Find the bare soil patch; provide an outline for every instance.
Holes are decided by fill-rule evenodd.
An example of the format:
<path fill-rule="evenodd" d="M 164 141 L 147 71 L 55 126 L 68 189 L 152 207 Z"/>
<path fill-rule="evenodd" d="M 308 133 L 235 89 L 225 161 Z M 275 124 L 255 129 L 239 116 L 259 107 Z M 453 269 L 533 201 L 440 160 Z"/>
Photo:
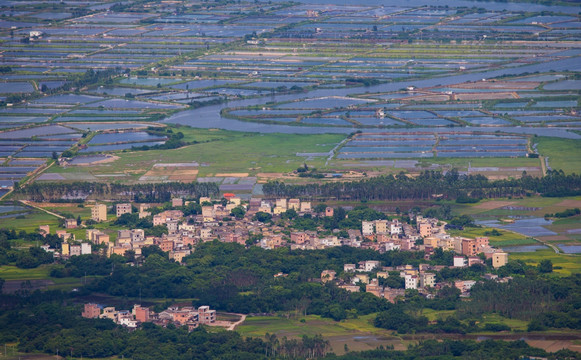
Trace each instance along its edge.
<path fill-rule="evenodd" d="M 187 166 L 155 166 L 143 175 L 142 180 L 166 180 L 186 182 L 190 182 L 196 180 L 199 171 L 197 167 L 193 166 L 185 167 Z"/>
<path fill-rule="evenodd" d="M 72 207 L 76 207 L 80 204 L 76 203 L 57 203 L 43 202 L 39 203 L 35 202 L 26 202 L 32 206 L 34 206 L 44 208 L 52 208 L 59 207 L 57 208 Z"/>
<path fill-rule="evenodd" d="M 514 204 L 516 202 L 508 201 L 491 201 L 483 203 L 482 203 L 475 206 L 473 207 L 480 209 L 490 210 L 495 209 Z"/>
<path fill-rule="evenodd" d="M 441 94 L 424 94 L 422 95 L 399 99 L 402 101 L 443 101 L 447 101 L 451 100 L 449 95 Z"/>
<path fill-rule="evenodd" d="M 572 341 L 562 340 L 525 340 L 530 346 L 539 348 L 543 349 L 548 352 L 555 352 L 562 349 L 569 349 L 573 351 L 581 351 L 581 346 L 573 344 Z"/>
<path fill-rule="evenodd" d="M 566 199 L 568 200 L 564 200 L 555 205 L 556 206 L 560 206 L 570 208 L 577 208 L 577 207 L 581 208 L 581 200 Z"/>
<path fill-rule="evenodd" d="M 279 173 L 259 173 L 258 172 L 257 177 L 263 178 L 276 179 L 285 177 L 282 175 L 284 174 Z"/>
<path fill-rule="evenodd" d="M 219 173 L 215 174 L 215 177 L 247 177 L 250 175 L 247 173 Z"/>
<path fill-rule="evenodd" d="M 570 240 L 568 237 L 560 235 L 554 235 L 552 236 L 547 236 L 539 237 L 540 240 L 547 241 L 565 241 Z"/>
<path fill-rule="evenodd" d="M 528 81 L 516 81 L 512 82 L 500 81 L 479 81 L 481 82 L 469 83 L 464 83 L 450 86 L 455 88 L 472 89 L 527 89 L 532 90 L 539 86 L 540 82 Z"/>
<path fill-rule="evenodd" d="M 465 101 L 478 100 L 483 100 L 506 99 L 512 99 L 519 98 L 517 94 L 512 92 L 498 92 L 494 93 L 469 93 L 455 94 L 455 99 Z"/>
<path fill-rule="evenodd" d="M 51 280 L 10 280 L 5 282 L 3 288 L 3 292 L 9 294 L 14 293 L 19 290 L 26 290 L 33 291 L 39 289 L 43 289 L 55 283 Z M 30 283 L 30 287 L 25 286 L 28 281 Z"/>

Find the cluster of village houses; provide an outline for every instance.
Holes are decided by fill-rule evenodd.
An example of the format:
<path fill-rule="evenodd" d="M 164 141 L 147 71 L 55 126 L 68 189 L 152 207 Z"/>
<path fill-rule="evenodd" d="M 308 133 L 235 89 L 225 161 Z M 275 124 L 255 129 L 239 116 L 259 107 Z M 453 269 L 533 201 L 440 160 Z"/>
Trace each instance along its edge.
<path fill-rule="evenodd" d="M 435 219 L 417 216 L 415 226 L 396 220 L 362 221 L 361 229 L 347 231 L 348 238 L 337 237 L 338 229 L 333 234 L 320 237 L 317 231 L 291 231 L 289 236 L 286 228 L 273 222 L 268 224 L 252 220 L 254 214 L 261 212 L 277 217 L 292 208 L 300 215 L 313 214 L 311 203 L 294 199 L 279 199 L 272 201 L 252 198 L 248 204 L 242 204 L 241 199 L 231 194 L 226 194 L 227 204 L 220 203 L 212 204 L 211 198 L 200 198 L 202 213 L 186 217 L 179 208 L 190 203 L 178 198 L 172 200 L 172 208 L 152 216 L 153 226 L 167 226 L 168 233 L 160 237 L 146 236 L 143 229 L 117 230 L 116 242 L 110 241 L 110 235 L 95 229 L 86 229 L 86 241 L 75 242 L 74 235 L 61 230 L 56 233 L 64 239 L 60 253 L 52 249 L 58 256 L 67 257 L 91 253 L 91 245 L 105 244 L 106 255 L 116 254 L 123 255 L 128 251 L 133 251 L 136 257 L 140 257 L 142 248 L 156 244 L 175 261 L 180 262 L 193 251 L 196 244 L 217 239 L 224 242 L 233 242 L 245 245 L 252 235 L 259 235 L 256 245 L 268 249 L 289 245 L 293 249 L 321 249 L 337 246 L 348 246 L 373 249 L 380 252 L 393 250 L 414 251 L 424 251 L 428 260 L 436 248 L 455 252 L 453 267 L 462 267 L 484 262 L 478 254 L 484 254 L 486 259 L 492 259 L 492 264 L 496 269 L 508 263 L 508 254 L 489 245 L 488 237 L 471 238 L 451 236 L 446 232 L 444 224 Z M 400 270 L 406 284 L 406 289 L 422 289 L 435 287 L 433 270 L 438 271 L 438 267 L 432 268 L 425 264 L 418 269 L 407 268 L 385 269 L 376 276 L 380 278 L 389 271 Z M 377 262 L 371 261 L 357 267 L 347 264 L 345 271 L 355 271 L 354 283 L 360 281 L 366 284 L 369 292 L 390 299 L 400 296 L 399 289 L 384 289 L 378 285 L 378 278 L 370 280 L 364 273 L 379 266 Z M 107 205 L 95 204 L 92 208 L 92 220 L 99 222 L 107 220 Z M 117 218 L 133 211 L 133 204 L 126 203 L 115 206 Z M 139 218 L 151 216 L 150 204 L 138 204 Z M 246 214 L 242 220 L 231 216 L 232 210 L 240 206 L 245 207 Z M 462 291 L 469 290 L 471 282 L 456 284 Z M 341 284 L 346 290 L 358 291 L 359 287 L 349 284 Z M 66 220 L 65 228 L 77 227 L 77 221 Z M 334 208 L 327 207 L 322 215 L 334 216 Z M 41 226 L 41 231 L 49 233 L 49 226 Z M 334 277 L 331 271 L 324 276 Z"/>
<path fill-rule="evenodd" d="M 394 267 L 389 267 L 381 266 L 380 261 L 369 260 L 360 262 L 357 264 L 344 264 L 343 272 L 351 274 L 350 281 L 346 282 L 338 278 L 335 270 L 324 270 L 321 274 L 321 282 L 325 283 L 330 282 L 335 282 L 339 287 L 351 292 L 360 292 L 363 284 L 365 291 L 379 297 L 385 298 L 391 302 L 395 302 L 399 298 L 403 298 L 407 289 L 419 290 L 417 291 L 428 298 L 432 298 L 434 294 L 433 290 L 439 290 L 443 287 L 448 286 L 456 287 L 460 292 L 462 297 L 468 297 L 470 294 L 470 289 L 476 284 L 476 280 L 458 280 L 451 282 L 436 283 L 436 272 L 449 267 L 442 265 L 434 266 L 427 264 L 421 264 L 416 268 L 411 265 L 405 265 Z M 380 285 L 380 279 L 386 279 L 390 276 L 389 272 L 398 272 L 400 277 L 405 280 L 405 288 L 392 288 Z M 511 278 L 500 278 L 494 274 L 485 274 L 483 279 L 505 282 Z M 468 265 L 464 260 L 462 263 L 455 263 L 454 267 L 463 267 Z M 458 256 L 454 258 L 466 260 L 462 257 Z M 481 263 L 481 260 L 473 263 Z"/>
<path fill-rule="evenodd" d="M 201 324 L 208 325 L 216 324 L 216 310 L 212 310 L 207 306 L 201 306 L 197 308 L 191 307 L 171 307 L 157 314 L 149 308 L 136 304 L 131 311 L 127 310 L 116 310 L 115 307 L 107 307 L 103 308 L 94 303 L 88 303 L 84 305 L 84 310 L 81 315 L 86 318 L 94 318 L 109 319 L 120 325 L 130 328 L 136 328 L 143 323 L 150 322 L 160 326 L 166 326 L 171 323 L 179 327 L 183 326 L 187 326 L 190 331 L 196 328 Z"/>

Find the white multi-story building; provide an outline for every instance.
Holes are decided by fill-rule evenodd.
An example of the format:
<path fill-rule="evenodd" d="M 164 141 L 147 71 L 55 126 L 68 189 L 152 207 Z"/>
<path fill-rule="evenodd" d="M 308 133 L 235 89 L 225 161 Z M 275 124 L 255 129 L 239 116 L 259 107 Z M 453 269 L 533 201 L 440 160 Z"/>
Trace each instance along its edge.
<path fill-rule="evenodd" d="M 372 235 L 374 232 L 374 223 L 371 221 L 362 221 L 362 232 L 363 236 L 365 236 Z"/>
<path fill-rule="evenodd" d="M 405 277 L 405 289 L 417 289 L 418 287 L 418 276 L 416 275 L 406 274 Z"/>

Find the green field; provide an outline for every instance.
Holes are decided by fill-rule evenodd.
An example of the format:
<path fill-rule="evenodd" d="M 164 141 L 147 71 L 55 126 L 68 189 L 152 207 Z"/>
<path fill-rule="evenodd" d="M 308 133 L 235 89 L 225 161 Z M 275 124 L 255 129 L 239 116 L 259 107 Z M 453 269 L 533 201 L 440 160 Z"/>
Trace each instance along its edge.
<path fill-rule="evenodd" d="M 534 142 L 538 144 L 538 150 L 541 156 L 549 157 L 549 165 L 552 169 L 561 170 L 568 174 L 575 173 L 579 174 L 581 171 L 581 140 L 565 139 L 549 137 L 535 137 Z"/>
<path fill-rule="evenodd" d="M 492 236 L 486 235 L 486 232 L 491 232 L 493 228 L 484 227 L 482 228 L 467 228 L 461 231 L 457 230 L 452 230 L 448 231 L 450 235 L 457 236 L 464 236 L 469 238 L 484 237 L 488 237 L 490 245 L 494 247 L 511 246 L 538 244 L 538 243 L 535 239 L 513 232 L 501 229 L 496 230 L 502 234 L 499 236 Z"/>
<path fill-rule="evenodd" d="M 551 225 L 547 226 L 548 229 L 563 235 L 569 240 L 564 240 L 562 239 L 554 242 L 561 243 L 581 243 L 581 233 L 570 233 L 567 231 L 581 228 L 581 216 L 576 216 L 568 218 L 560 219 L 555 220 Z"/>
<path fill-rule="evenodd" d="M 42 207 L 52 212 L 56 213 L 60 215 L 69 214 L 73 215 L 76 219 L 79 215 L 83 219 L 87 219 L 91 217 L 91 208 L 83 206 L 79 207 L 78 204 L 73 204 L 70 206 L 64 206 L 46 207 Z"/>
<path fill-rule="evenodd" d="M 407 348 L 408 341 L 404 341 L 400 338 L 392 335 L 391 331 L 374 327 L 371 323 L 377 314 L 370 314 L 354 319 L 350 319 L 338 322 L 315 315 L 309 315 L 301 318 L 304 322 L 299 319 L 288 319 L 284 317 L 247 317 L 246 321 L 235 330 L 244 336 L 250 336 L 263 337 L 266 333 L 275 334 L 280 338 L 300 337 L 304 335 L 312 336 L 320 334 L 330 342 L 333 352 L 340 354 L 344 353 L 344 345 L 347 344 L 348 348 L 355 351 L 371 350 L 381 345 L 392 345 L 399 350 Z"/>
<path fill-rule="evenodd" d="M 556 274 L 564 276 L 581 273 L 581 256 L 577 255 L 557 254 L 551 249 L 542 249 L 534 252 L 520 253 L 511 253 L 509 257 L 512 260 L 521 260 L 530 265 L 535 266 L 543 260 L 549 260 L 553 263 L 554 271 Z M 556 269 L 555 267 L 560 267 L 560 269 Z"/>
<path fill-rule="evenodd" d="M 315 135 L 271 134 L 258 134 L 240 133 L 218 130 L 202 130 L 183 127 L 178 130 L 186 134 L 185 141 L 210 141 L 170 150 L 129 151 L 116 153 L 120 158 L 116 162 L 85 167 L 51 168 L 50 172 L 55 172 L 78 178 L 93 178 L 92 175 L 125 174 L 122 178 L 116 176 L 115 181 L 136 181 L 156 163 L 196 162 L 205 164 L 200 167 L 198 176 L 206 176 L 218 173 L 249 173 L 251 176 L 262 172 L 289 172 L 302 165 L 306 158 L 295 154 L 300 152 L 323 153 L 330 151 L 337 143 L 344 139 L 344 135 L 327 134 Z M 311 166 L 321 168 L 325 162 L 325 157 L 318 157 L 307 162 Z"/>
<path fill-rule="evenodd" d="M 360 333 L 370 333 L 383 336 L 391 337 L 391 332 L 383 329 L 377 328 L 371 323 L 377 314 L 364 315 L 354 319 L 349 319 L 338 322 L 328 318 L 323 318 L 317 315 L 308 315 L 297 319 L 278 316 L 268 316 L 248 317 L 243 324 L 237 327 L 237 331 L 246 336 L 263 336 L 267 333 L 274 333 L 280 336 L 296 336 L 321 334 L 326 337 L 337 336 L 345 336 Z M 305 322 L 300 322 L 302 318 Z"/>
<path fill-rule="evenodd" d="M 470 167 L 500 167 L 498 166 L 507 167 L 537 167 L 541 165 L 538 159 L 528 158 L 501 158 L 503 159 L 495 158 L 449 158 L 439 157 L 432 159 L 420 159 L 420 167 L 427 167 L 431 164 L 449 165 L 460 170 L 467 170 L 470 163 Z"/>
<path fill-rule="evenodd" d="M 365 350 L 372 349 L 378 346 L 394 345 L 395 349 L 404 349 L 413 341 L 405 340 L 394 332 L 374 327 L 372 322 L 377 314 L 370 314 L 354 319 L 350 319 L 339 322 L 313 315 L 303 316 L 304 322 L 299 319 L 289 319 L 280 316 L 260 317 L 248 317 L 241 326 L 237 327 L 237 331 L 244 336 L 250 336 L 263 337 L 266 333 L 275 334 L 280 338 L 285 337 L 300 337 L 305 334 L 311 336 L 319 334 L 329 340 L 334 352 L 344 354 L 344 344 L 347 344 L 350 350 Z M 527 321 L 506 318 L 496 314 L 485 314 L 478 322 L 481 326 L 485 323 L 507 324 L 513 331 L 526 331 L 528 325 Z M 431 321 L 442 319 L 454 314 L 456 310 L 446 311 L 438 311 L 430 309 L 423 309 L 421 315 L 426 316 Z M 408 334 L 405 339 L 415 338 Z"/>
<path fill-rule="evenodd" d="M 557 198 L 534 196 L 535 197 L 515 198 L 512 199 L 504 198 L 484 200 L 474 204 L 459 204 L 451 202 L 440 202 L 443 204 L 448 203 L 452 208 L 455 214 L 467 214 L 472 216 L 489 217 L 493 217 L 513 215 L 522 215 L 543 217 L 547 213 L 553 213 L 562 211 L 568 208 L 575 207 L 581 204 L 581 197 L 575 197 Z M 501 206 L 508 205 L 515 207 L 540 208 L 536 210 L 511 210 L 501 209 Z"/>
<path fill-rule="evenodd" d="M 21 269 L 11 265 L 4 265 L 0 267 L 0 278 L 1 278 L 7 281 L 12 280 L 28 280 L 49 279 L 50 266 L 42 265 L 36 268 L 32 269 Z"/>
<path fill-rule="evenodd" d="M 461 171 L 466 171 L 469 166 L 476 167 L 498 167 L 501 160 L 503 167 L 540 167 L 539 159 L 521 158 L 504 158 L 500 159 L 482 158 L 431 158 L 429 159 L 418 159 L 418 165 L 410 172 L 418 172 L 428 168 L 433 164 L 438 164 L 445 168 L 455 168 Z M 396 174 L 402 171 L 409 172 L 411 169 L 381 166 L 369 166 L 368 160 L 346 159 L 335 159 L 330 162 L 330 166 L 345 169 L 356 169 L 368 172 L 376 172 Z M 349 164 L 349 166 L 344 165 Z"/>
<path fill-rule="evenodd" d="M 495 324 L 503 324 L 509 326 L 514 332 L 515 330 L 522 331 L 526 331 L 528 327 L 528 322 L 523 320 L 507 318 L 495 313 L 491 313 L 489 314 L 484 314 L 482 317 L 482 322 L 486 323 Z"/>
<path fill-rule="evenodd" d="M 435 321 L 441 319 L 445 319 L 450 316 L 456 313 L 456 310 L 435 310 L 427 308 L 423 308 L 420 315 L 427 317 L 429 321 Z"/>
<path fill-rule="evenodd" d="M 2 219 L 0 222 L 0 228 L 14 229 L 18 231 L 23 230 L 27 232 L 34 232 L 38 229 L 40 225 L 50 225 L 51 229 L 51 233 L 57 227 L 59 223 L 59 219 L 52 215 L 46 213 L 39 210 L 33 210 L 28 214 L 23 217 L 25 218 L 16 217 L 18 218 Z"/>

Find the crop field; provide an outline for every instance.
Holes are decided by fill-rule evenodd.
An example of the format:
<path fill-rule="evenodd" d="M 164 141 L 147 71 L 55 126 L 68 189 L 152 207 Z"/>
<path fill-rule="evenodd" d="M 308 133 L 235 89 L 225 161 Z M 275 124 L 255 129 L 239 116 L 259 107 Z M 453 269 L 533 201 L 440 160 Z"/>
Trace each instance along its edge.
<path fill-rule="evenodd" d="M 544 249 L 538 250 L 532 252 L 514 253 L 510 253 L 511 259 L 521 260 L 528 264 L 535 265 L 539 264 L 543 260 L 550 260 L 553 264 L 554 271 L 560 275 L 567 276 L 581 272 L 581 257 L 577 255 L 571 255 L 557 254 L 551 249 Z"/>
<path fill-rule="evenodd" d="M 1 278 L 7 281 L 14 280 L 28 280 L 45 279 L 49 278 L 49 268 L 46 266 L 41 266 L 35 269 L 21 269 L 14 266 L 4 265 L 0 267 L 0 278 Z"/>
<path fill-rule="evenodd" d="M 119 159 L 112 162 L 85 167 L 52 168 L 49 170 L 68 179 L 71 174 L 77 177 L 83 174 L 104 180 L 123 176 L 125 180 L 136 181 L 161 181 L 165 179 L 187 181 L 202 177 L 214 177 L 231 173 L 240 173 L 254 175 L 265 172 L 284 172 L 293 170 L 303 165 L 308 156 L 299 156 L 299 150 L 308 153 L 327 153 L 343 139 L 343 135 L 294 135 L 272 134 L 268 135 L 232 133 L 232 132 L 202 130 L 184 132 L 187 141 L 190 137 L 200 143 L 173 150 L 160 150 L 138 151 L 117 153 Z M 308 161 L 309 165 L 316 167 L 324 165 L 325 156 L 318 156 Z M 190 165 L 185 169 L 181 166 L 177 167 L 161 165 L 178 163 L 184 164 L 194 162 L 200 166 Z M 165 170 L 172 168 L 171 174 Z M 246 149 L 242 153 L 239 149 Z"/>
<path fill-rule="evenodd" d="M 2 228 L 23 230 L 27 232 L 35 232 L 42 225 L 50 225 L 52 229 L 58 227 L 58 218 L 55 217 L 39 210 L 31 210 L 28 214 L 11 218 L 8 221 L 4 220 L 2 222 Z"/>
<path fill-rule="evenodd" d="M 581 171 L 581 142 L 567 139 L 560 139 L 541 137 L 536 137 L 535 141 L 540 152 L 543 156 L 548 157 L 548 163 L 552 169 L 561 169 L 567 173 L 575 173 L 579 174 Z"/>
<path fill-rule="evenodd" d="M 302 318 L 304 322 L 298 319 L 288 319 L 281 317 L 248 317 L 243 324 L 236 328 L 242 336 L 254 336 L 263 337 L 266 333 L 275 334 L 281 339 L 284 335 L 288 338 L 299 337 L 303 335 L 314 336 L 320 334 L 330 341 L 334 353 L 344 354 L 344 343 L 351 350 L 370 350 L 382 345 L 394 345 L 396 349 L 404 350 L 408 343 L 392 335 L 390 331 L 385 330 L 374 327 L 371 323 L 376 314 L 371 314 L 352 319 L 336 322 L 330 319 L 325 319 L 315 315 L 308 315 Z"/>

